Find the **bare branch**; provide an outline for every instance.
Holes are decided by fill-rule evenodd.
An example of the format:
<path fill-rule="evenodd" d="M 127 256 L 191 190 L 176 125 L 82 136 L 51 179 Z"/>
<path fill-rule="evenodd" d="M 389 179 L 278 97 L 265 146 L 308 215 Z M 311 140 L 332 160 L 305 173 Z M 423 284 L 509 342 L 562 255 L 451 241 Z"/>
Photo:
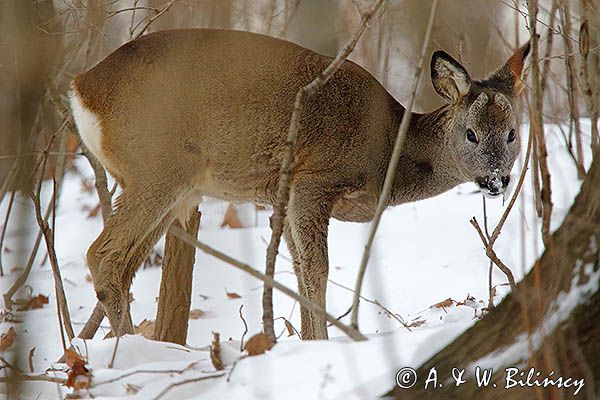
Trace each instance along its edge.
<path fill-rule="evenodd" d="M 374 6 L 367 12 L 362 15 L 360 24 L 349 41 L 320 75 L 297 92 L 280 170 L 276 201 L 271 219 L 272 235 L 267 249 L 265 275 L 272 280 L 275 269 L 276 257 L 281 239 L 289 195 L 291 172 L 291 166 L 294 159 L 294 150 L 296 139 L 300 126 L 300 119 L 305 101 L 323 87 L 342 65 L 348 56 L 352 52 L 358 41 L 386 0 L 377 0 Z M 273 316 L 272 289 L 270 285 L 265 284 L 263 295 L 263 329 L 274 341 L 276 337 L 273 326 Z"/>
<path fill-rule="evenodd" d="M 155 397 L 154 396 L 153 400 L 158 400 L 161 398 L 172 389 L 176 387 L 192 383 L 221 377 L 225 375 L 224 371 L 223 373 L 213 374 L 215 375 L 202 376 L 174 382 L 169 385 Z"/>
<path fill-rule="evenodd" d="M 68 309 L 68 306 L 61 275 L 54 246 L 54 236 L 53 231 L 48 224 L 47 220 L 42 217 L 40 203 L 39 190 L 37 196 L 32 195 L 31 197 L 35 207 L 35 213 L 37 222 L 44 237 L 49 259 L 53 273 L 55 284 L 56 300 L 60 311 L 60 315 L 64 321 L 64 327 L 70 342 L 75 337 Z M 41 181 L 39 186 L 41 187 Z"/>
<path fill-rule="evenodd" d="M 351 322 L 352 326 L 358 329 L 358 314 L 361 289 L 370 255 L 371 247 L 380 222 L 381 216 L 387 205 L 392 188 L 405 138 L 410 122 L 412 115 L 412 110 L 423 66 L 423 63 L 429 42 L 438 4 L 438 0 L 434 0 L 432 5 L 419 59 L 414 75 L 412 89 L 407 108 L 404 112 L 389 164 L 387 170 L 382 191 L 379 198 L 377 206 L 370 229 L 369 236 L 363 254 L 356 283 L 352 309 Z"/>
<path fill-rule="evenodd" d="M 537 19 L 538 9 L 537 0 L 527 0 L 529 22 L 532 64 L 531 69 L 533 92 L 533 110 L 531 110 L 530 127 L 536 136 L 537 148 L 542 181 L 541 196 L 543 206 L 542 227 L 542 235 L 545 245 L 548 247 L 551 241 L 550 228 L 550 223 L 553 206 L 551 196 L 551 180 L 548 167 L 546 142 L 544 134 L 543 115 L 542 116 L 543 104 L 539 62 L 539 47 L 537 29 Z"/>

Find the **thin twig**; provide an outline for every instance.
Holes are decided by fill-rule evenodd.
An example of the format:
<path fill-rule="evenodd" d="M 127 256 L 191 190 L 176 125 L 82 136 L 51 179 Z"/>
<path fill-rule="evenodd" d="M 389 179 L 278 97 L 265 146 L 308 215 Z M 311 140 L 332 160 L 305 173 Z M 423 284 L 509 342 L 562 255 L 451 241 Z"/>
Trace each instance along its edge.
<path fill-rule="evenodd" d="M 143 35 L 153 22 L 159 18 L 171 8 L 175 2 L 180 1 L 178 0 L 171 0 L 161 9 L 156 12 L 154 16 L 152 16 L 135 37 L 136 39 Z M 133 29 L 136 30 L 137 26 Z"/>
<path fill-rule="evenodd" d="M 493 296 L 493 281 L 492 277 L 493 273 L 493 262 L 490 258 L 488 273 L 488 310 L 494 309 Z M 489 244 L 490 238 L 488 223 L 487 208 L 486 203 L 486 199 L 484 195 L 482 195 L 483 205 L 484 224 L 485 234 Z"/>
<path fill-rule="evenodd" d="M 320 315 L 351 338 L 357 341 L 366 340 L 366 337 L 356 330 L 339 322 L 336 318 L 331 315 L 307 298 L 297 293 L 268 276 L 256 270 L 250 266 L 235 259 L 195 239 L 182 229 L 176 226 L 171 226 L 168 232 L 185 242 L 196 247 L 206 253 L 213 256 L 222 261 L 253 276 L 268 285 L 277 289 L 298 302 L 303 306 L 310 311 Z"/>
<path fill-rule="evenodd" d="M 243 351 L 244 345 L 244 338 L 248 331 L 248 327 L 247 323 L 242 314 L 243 304 L 241 304 L 239 310 L 239 316 L 242 321 L 244 325 L 244 331 L 241 337 L 240 342 L 240 351 Z"/>
<path fill-rule="evenodd" d="M 22 373 L 15 373 L 15 375 L 10 377 L 4 378 L 6 377 L 0 377 L 0 383 L 7 383 L 15 380 L 30 381 L 42 381 L 60 384 L 65 386 L 66 382 L 65 378 L 54 377 L 42 374 L 37 375 L 33 375 Z"/>
<path fill-rule="evenodd" d="M 270 279 L 274 276 L 276 257 L 280 243 L 289 196 L 291 172 L 291 168 L 294 158 L 294 149 L 297 136 L 300 126 L 300 121 L 303 108 L 306 99 L 312 96 L 325 85 L 337 70 L 341 67 L 348 56 L 353 50 L 362 35 L 386 0 L 377 0 L 374 6 L 367 12 L 362 15 L 360 24 L 349 41 L 336 56 L 334 60 L 312 81 L 298 91 L 296 95 L 280 170 L 276 201 L 271 219 L 272 235 L 267 249 L 265 275 Z M 263 312 L 263 331 L 275 341 L 276 336 L 274 331 L 273 314 L 272 289 L 269 285 L 265 284 L 262 298 Z"/>
<path fill-rule="evenodd" d="M 537 0 L 527 0 L 529 22 L 532 64 L 531 69 L 533 92 L 533 110 L 531 110 L 530 123 L 530 129 L 534 131 L 536 138 L 540 169 L 542 181 L 541 196 L 543 208 L 542 223 L 542 236 L 547 249 L 550 245 L 551 241 L 550 228 L 550 224 L 553 206 L 551 196 L 551 179 L 548 166 L 546 142 L 544 132 L 543 118 L 542 114 L 543 110 L 543 102 L 540 78 L 538 37 L 537 32 L 537 17 L 538 11 Z"/>
<path fill-rule="evenodd" d="M 406 322 L 397 314 L 393 312 L 388 308 L 383 305 L 377 300 L 373 300 L 361 295 L 360 299 L 366 302 L 374 305 L 382 309 L 386 315 L 394 319 L 410 332 L 412 331 Z M 330 279 L 327 280 L 334 285 L 351 292 L 355 294 L 355 290 L 334 281 Z M 348 315 L 352 309 L 351 305 L 348 310 L 337 319 L 339 320 Z"/>
<path fill-rule="evenodd" d="M 487 226 L 485 235 L 474 216 L 470 221 L 470 222 L 477 231 L 483 243 L 486 250 L 486 254 L 491 261 L 498 266 L 507 277 L 513 291 L 517 290 L 516 282 L 511 270 L 501 261 L 493 249 L 493 245 L 499 236 L 504 225 L 522 189 L 528 167 L 527 167 L 531 154 L 533 139 L 533 134 L 530 129 L 526 153 L 523 165 L 517 185 L 508 205 L 491 235 L 487 231 Z M 484 217 L 487 221 L 487 216 L 485 213 Z"/>
<path fill-rule="evenodd" d="M 4 272 L 2 260 L 2 256 L 4 247 L 4 243 L 9 219 L 12 209 L 14 202 L 16 191 L 13 190 L 10 197 L 4 222 L 0 236 L 0 276 L 4 276 Z"/>
<path fill-rule="evenodd" d="M 470 221 L 477 231 L 483 243 L 486 250 L 486 255 L 505 273 L 507 277 L 512 290 L 515 292 L 517 291 L 517 287 L 516 282 L 511 270 L 500 260 L 488 241 L 487 241 L 483 232 L 480 226 L 475 217 L 473 217 Z"/>
<path fill-rule="evenodd" d="M 600 98 L 594 94 L 590 71 L 588 67 L 589 45 L 589 22 L 588 17 L 589 7 L 588 0 L 580 0 L 581 16 L 582 20 L 579 37 L 579 47 L 581 58 L 581 65 L 580 70 L 582 91 L 587 105 L 588 112 L 591 118 L 591 134 L 592 138 L 591 143 L 596 144 L 600 143 L 600 134 L 598 128 L 598 118 Z M 598 91 L 600 88 L 596 87 Z"/>
<path fill-rule="evenodd" d="M 577 94 L 575 74 L 575 66 L 571 57 L 565 57 L 565 67 L 567 75 L 566 79 L 567 83 L 567 94 L 569 105 L 570 117 L 575 129 L 576 165 L 579 179 L 583 179 L 585 176 L 584 157 L 583 152 L 582 135 L 580 123 L 580 117 Z M 571 41 L 567 39 L 571 34 L 571 21 L 570 6 L 568 1 L 560 0 L 559 12 L 563 30 L 562 28 L 565 50 L 565 52 L 569 53 L 573 52 Z"/>
<path fill-rule="evenodd" d="M 417 67 L 414 74 L 412 88 L 407 108 L 404 112 L 384 181 L 383 187 L 371 225 L 369 234 L 362 257 L 356 282 L 355 290 L 352 308 L 351 325 L 358 330 L 358 314 L 361 289 L 370 255 L 372 244 L 379 225 L 382 214 L 387 205 L 392 188 L 405 138 L 410 122 L 412 115 L 412 110 L 418 87 L 425 57 L 433 27 L 438 4 L 438 0 L 434 0 L 432 4 L 427 27 Z"/>
<path fill-rule="evenodd" d="M 104 317 L 104 310 L 102 304 L 98 301 L 95 306 L 90 316 L 86 322 L 78 335 L 78 338 L 87 339 L 92 339 L 99 327 Z"/>
<path fill-rule="evenodd" d="M 106 172 L 98 160 L 91 154 L 82 141 L 80 141 L 81 150 L 91 166 L 95 177 L 95 187 L 99 198 L 103 222 L 105 225 L 112 214 L 112 195 L 108 189 Z"/>
<path fill-rule="evenodd" d="M 60 309 L 60 312 L 63 319 L 64 325 L 69 341 L 72 341 L 75 335 L 73 330 L 69 312 L 68 309 L 68 305 L 63 285 L 60 271 L 54 246 L 53 234 L 51 229 L 48 224 L 47 220 L 43 219 L 41 211 L 39 192 L 37 196 L 31 195 L 35 208 L 36 219 L 44 237 L 49 258 L 54 278 L 57 305 Z"/>
<path fill-rule="evenodd" d="M 190 370 L 193 366 L 197 364 L 197 361 L 194 361 L 184 368 L 182 369 L 153 370 L 143 370 L 145 369 L 131 371 L 110 379 L 104 381 L 98 382 L 93 382 L 93 387 L 95 388 L 101 385 L 116 382 L 122 379 L 135 375 L 144 373 L 145 374 L 154 374 L 154 373 L 158 374 L 162 373 L 169 374 L 181 374 Z"/>
<path fill-rule="evenodd" d="M 206 380 L 217 378 L 221 377 L 225 375 L 224 371 L 223 373 L 213 374 L 215 375 L 203 376 L 174 382 L 169 385 L 158 394 L 153 400 L 158 400 L 164 396 L 168 392 L 172 389 L 179 386 Z"/>
<path fill-rule="evenodd" d="M 50 140 L 51 143 L 57 136 L 60 136 L 60 142 L 55 174 L 57 180 L 56 185 L 56 197 L 51 199 L 44 215 L 44 220 L 48 220 L 54 207 L 53 203 L 58 201 L 61 191 L 66 161 L 66 145 L 67 135 L 65 129 L 59 129 Z M 42 237 L 41 228 L 38 232 L 27 263 L 24 269 L 9 289 L 3 296 L 4 303 L 6 308 L 12 307 L 12 298 L 17 291 L 26 283 L 38 252 Z M 49 147 L 43 152 L 42 152 L 37 164 L 41 165 L 42 159 L 48 155 Z M 61 128 L 68 126 L 64 122 Z M 37 169 L 32 172 L 37 173 Z M 53 93 L 50 89 L 49 94 Z"/>

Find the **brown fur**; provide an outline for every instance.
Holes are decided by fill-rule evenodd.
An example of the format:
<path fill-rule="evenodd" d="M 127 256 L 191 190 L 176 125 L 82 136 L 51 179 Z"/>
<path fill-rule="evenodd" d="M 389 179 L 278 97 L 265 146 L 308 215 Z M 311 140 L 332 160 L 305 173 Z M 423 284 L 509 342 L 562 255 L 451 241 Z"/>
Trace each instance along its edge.
<path fill-rule="evenodd" d="M 98 298 L 102 301 L 113 328 L 121 333 L 133 332 L 126 301 L 134 273 L 156 241 L 175 217 L 183 216 L 206 195 L 228 200 L 274 204 L 281 160 L 296 92 L 323 70 L 332 59 L 288 42 L 256 34 L 231 31 L 194 29 L 157 32 L 125 44 L 92 69 L 74 79 L 73 89 L 86 107 L 99 117 L 102 133 L 101 144 L 106 166 L 124 188 L 114 215 L 88 251 L 88 260 Z M 298 137 L 289 205 L 284 233 L 298 278 L 299 292 L 324 308 L 328 270 L 327 229 L 330 216 L 345 221 L 369 221 L 373 215 L 404 109 L 365 69 L 347 60 L 322 90 L 306 102 Z M 485 133 L 504 137 L 506 128 L 515 124 L 511 113 L 490 112 L 495 121 L 490 121 L 485 110 L 473 115 L 468 109 L 482 91 L 492 98 L 505 87 L 475 82 L 455 86 L 472 89 L 465 95 L 449 94 L 450 103 L 430 114 L 414 114 L 407 135 L 390 202 L 394 205 L 434 196 L 485 172 L 486 158 L 472 175 L 458 160 L 454 146 L 463 146 L 465 124 L 501 124 L 503 131 L 493 130 Z M 328 337 L 325 320 L 302 309 L 302 338 L 324 339 Z M 501 159 L 503 172 L 510 171 L 516 151 Z M 448 77 L 440 88 L 453 87 Z M 512 93 L 504 93 L 512 101 Z"/>

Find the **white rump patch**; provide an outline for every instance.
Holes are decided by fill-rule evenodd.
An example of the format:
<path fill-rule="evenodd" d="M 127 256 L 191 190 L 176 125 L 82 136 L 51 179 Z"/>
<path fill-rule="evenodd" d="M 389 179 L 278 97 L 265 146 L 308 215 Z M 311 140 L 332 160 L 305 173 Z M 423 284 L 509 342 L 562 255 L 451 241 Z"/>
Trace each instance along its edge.
<path fill-rule="evenodd" d="M 95 114 L 85 107 L 78 94 L 74 88 L 69 94 L 71 107 L 74 119 L 78 129 L 80 137 L 84 144 L 101 163 L 106 165 L 108 161 L 102 152 L 101 143 L 101 136 L 102 134 L 99 120 L 96 114 Z"/>

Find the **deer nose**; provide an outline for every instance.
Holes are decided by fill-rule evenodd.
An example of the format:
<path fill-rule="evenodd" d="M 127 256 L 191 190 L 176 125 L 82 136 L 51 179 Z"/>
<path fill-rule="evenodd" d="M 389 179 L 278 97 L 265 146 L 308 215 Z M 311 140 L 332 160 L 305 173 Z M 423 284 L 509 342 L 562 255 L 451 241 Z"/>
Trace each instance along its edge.
<path fill-rule="evenodd" d="M 495 196 L 499 195 L 505 191 L 508 186 L 510 182 L 510 176 L 503 176 L 499 177 L 495 175 L 487 176 L 475 179 L 477 184 L 485 193 L 490 195 Z"/>

